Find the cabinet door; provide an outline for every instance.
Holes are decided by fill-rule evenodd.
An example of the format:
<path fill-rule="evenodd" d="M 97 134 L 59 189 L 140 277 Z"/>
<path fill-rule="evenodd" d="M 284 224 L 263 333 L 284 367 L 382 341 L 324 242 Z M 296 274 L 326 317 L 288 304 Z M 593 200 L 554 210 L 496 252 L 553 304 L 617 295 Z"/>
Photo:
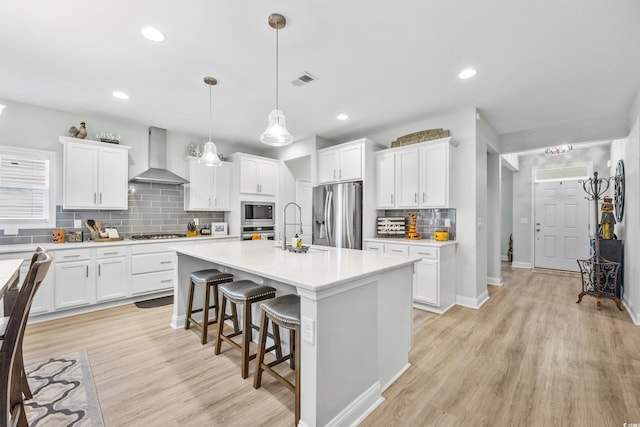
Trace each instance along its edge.
<path fill-rule="evenodd" d="M 44 278 L 32 300 L 29 316 L 32 316 L 48 312 L 52 310 L 52 295 L 53 285 L 52 272 L 50 272 Z M 24 280 L 27 276 L 30 267 L 31 259 L 26 259 L 23 263 L 20 269 L 20 280 Z"/>
<path fill-rule="evenodd" d="M 421 206 L 426 208 L 437 207 L 448 207 L 448 200 L 447 196 L 449 175 L 448 174 L 449 161 L 448 156 L 448 143 L 422 147 L 420 157 L 420 180 Z"/>
<path fill-rule="evenodd" d="M 98 166 L 98 147 L 88 145 L 67 143 L 64 147 L 63 174 L 63 208 L 92 208 L 97 206 L 98 188 L 97 174 Z"/>
<path fill-rule="evenodd" d="M 116 148 L 100 148 L 99 153 L 98 180 L 99 187 L 98 196 L 98 207 L 102 208 L 127 210 L 128 206 L 128 151 Z"/>
<path fill-rule="evenodd" d="M 261 160 L 257 163 L 259 168 L 258 175 L 259 193 L 263 195 L 275 195 L 277 190 L 278 172 L 277 163 L 270 161 Z"/>
<path fill-rule="evenodd" d="M 213 167 L 198 163 L 197 160 L 190 160 L 189 169 L 189 197 L 187 210 L 207 210 L 213 206 L 213 176 L 215 167 Z"/>
<path fill-rule="evenodd" d="M 424 259 L 415 264 L 414 271 L 414 300 L 425 303 L 435 305 L 439 305 L 439 288 L 438 265 L 438 261 L 435 260 Z"/>
<path fill-rule="evenodd" d="M 253 158 L 242 157 L 240 160 L 240 192 L 242 193 L 259 194 L 258 177 L 258 160 Z"/>
<path fill-rule="evenodd" d="M 388 152 L 384 153 L 376 153 L 376 208 L 391 208 L 395 206 L 395 156 L 393 152 Z"/>
<path fill-rule="evenodd" d="M 343 181 L 362 180 L 363 175 L 362 172 L 362 152 L 363 146 L 360 144 L 343 148 L 339 151 L 339 157 L 338 180 Z"/>
<path fill-rule="evenodd" d="M 418 195 L 419 187 L 418 183 L 419 177 L 419 149 L 407 149 L 396 152 L 396 179 L 395 183 L 396 189 L 396 206 L 399 208 L 413 208 L 419 205 Z"/>
<path fill-rule="evenodd" d="M 230 210 L 230 196 L 231 174 L 231 164 L 224 163 L 221 165 L 214 168 L 213 191 L 214 198 L 212 207 L 217 210 Z"/>
<path fill-rule="evenodd" d="M 380 253 L 384 253 L 385 251 L 385 246 L 383 243 L 375 242 L 365 242 L 365 250 L 368 251 Z"/>
<path fill-rule="evenodd" d="M 126 297 L 127 293 L 126 285 L 127 281 L 126 258 L 120 257 L 113 258 L 101 259 L 97 261 L 96 294 L 96 300 L 99 302 L 114 299 Z"/>
<path fill-rule="evenodd" d="M 318 153 L 318 183 L 329 183 L 337 181 L 337 151 L 333 150 L 323 151 Z"/>
<path fill-rule="evenodd" d="M 90 267 L 90 261 L 84 261 L 57 263 L 55 265 L 55 269 L 54 303 L 55 309 L 61 309 L 91 304 L 92 300 L 93 273 Z"/>

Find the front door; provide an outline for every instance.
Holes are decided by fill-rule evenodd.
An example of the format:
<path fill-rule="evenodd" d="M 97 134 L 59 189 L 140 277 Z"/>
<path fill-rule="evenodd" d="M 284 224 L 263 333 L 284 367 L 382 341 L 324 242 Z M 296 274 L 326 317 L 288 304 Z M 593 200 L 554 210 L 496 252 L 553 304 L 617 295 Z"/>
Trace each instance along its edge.
<path fill-rule="evenodd" d="M 573 271 L 579 271 L 576 260 L 588 258 L 589 250 L 589 235 L 588 204 L 581 184 L 577 180 L 535 183 L 535 225 L 534 229 L 535 243 L 535 267 Z"/>

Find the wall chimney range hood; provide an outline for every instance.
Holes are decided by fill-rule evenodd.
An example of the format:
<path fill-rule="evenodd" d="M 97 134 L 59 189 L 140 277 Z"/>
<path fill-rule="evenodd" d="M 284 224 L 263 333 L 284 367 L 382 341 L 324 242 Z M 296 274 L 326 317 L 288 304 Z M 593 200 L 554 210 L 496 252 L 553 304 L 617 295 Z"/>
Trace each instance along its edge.
<path fill-rule="evenodd" d="M 147 182 L 152 183 L 175 184 L 180 185 L 190 183 L 187 180 L 171 172 L 166 169 L 167 157 L 166 129 L 154 127 L 149 127 L 148 154 L 148 169 L 140 174 L 130 179 L 130 182 Z"/>

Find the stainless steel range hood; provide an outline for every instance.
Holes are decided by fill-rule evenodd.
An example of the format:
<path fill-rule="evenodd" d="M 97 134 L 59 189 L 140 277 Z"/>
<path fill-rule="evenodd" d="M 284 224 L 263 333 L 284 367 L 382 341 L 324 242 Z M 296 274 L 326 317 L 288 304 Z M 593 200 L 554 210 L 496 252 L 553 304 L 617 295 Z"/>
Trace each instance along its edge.
<path fill-rule="evenodd" d="M 166 129 L 154 127 L 149 127 L 148 155 L 149 165 L 149 169 L 138 175 L 130 179 L 130 181 L 137 182 L 163 183 L 166 184 L 186 184 L 190 182 L 166 169 L 167 157 Z"/>

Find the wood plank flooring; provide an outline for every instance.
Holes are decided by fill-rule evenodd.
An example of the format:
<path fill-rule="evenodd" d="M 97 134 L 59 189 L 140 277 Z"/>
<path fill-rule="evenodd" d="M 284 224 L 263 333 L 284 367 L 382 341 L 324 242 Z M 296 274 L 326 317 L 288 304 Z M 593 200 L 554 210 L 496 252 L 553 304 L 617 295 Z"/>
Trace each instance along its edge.
<path fill-rule="evenodd" d="M 443 315 L 426 315 L 422 312 L 414 312 L 414 347 L 410 354 L 411 368 L 384 393 L 385 401 L 364 421 L 363 426 L 619 426 L 625 423 L 640 423 L 640 327 L 633 325 L 626 312 L 618 312 L 613 301 L 603 300 L 601 312 L 597 312 L 594 298 L 585 297 L 580 305 L 575 303 L 580 284 L 578 275 L 512 268 L 504 264 L 504 287 L 489 286 L 490 299 L 479 311 L 456 306 Z M 106 426 L 288 426 L 293 424 L 293 395 L 269 376 L 264 376 L 263 388 L 254 391 L 251 381 L 240 379 L 240 354 L 224 346 L 220 357 L 213 354 L 213 331 L 207 346 L 201 346 L 197 332 L 170 329 L 171 306 L 143 309 L 128 305 L 112 309 L 28 326 L 24 344 L 25 358 L 29 360 L 63 355 L 83 348 L 88 353 Z"/>

